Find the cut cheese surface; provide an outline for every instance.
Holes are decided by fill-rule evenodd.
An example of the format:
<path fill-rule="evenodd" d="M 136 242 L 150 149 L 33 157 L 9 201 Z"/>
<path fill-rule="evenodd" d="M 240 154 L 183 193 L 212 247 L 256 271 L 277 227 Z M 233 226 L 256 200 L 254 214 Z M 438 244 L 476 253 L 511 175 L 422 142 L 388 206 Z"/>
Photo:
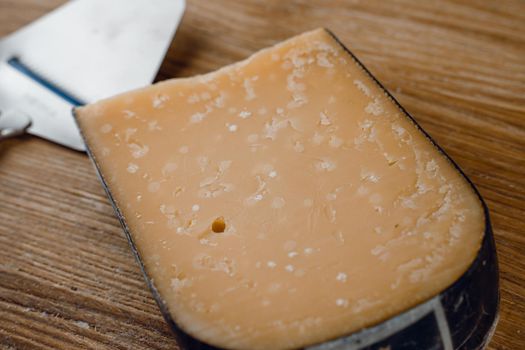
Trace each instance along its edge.
<path fill-rule="evenodd" d="M 148 274 L 178 326 L 197 339 L 219 347 L 235 349 L 290 349 L 326 341 L 380 322 L 438 294 L 461 276 L 472 262 L 480 246 L 484 228 L 482 204 L 465 179 L 332 36 L 320 28 L 259 52 L 246 60 L 202 76 L 170 80 L 77 109 L 77 119 L 92 154 L 127 225 Z"/>

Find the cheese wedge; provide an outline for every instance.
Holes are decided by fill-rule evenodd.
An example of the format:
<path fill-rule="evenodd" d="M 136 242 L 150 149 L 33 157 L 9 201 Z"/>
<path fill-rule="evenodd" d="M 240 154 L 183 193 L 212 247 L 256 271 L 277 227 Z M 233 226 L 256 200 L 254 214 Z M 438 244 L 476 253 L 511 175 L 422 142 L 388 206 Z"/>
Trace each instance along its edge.
<path fill-rule="evenodd" d="M 458 170 L 327 30 L 319 29 L 296 37 L 255 54 L 244 61 L 201 76 L 166 81 L 77 109 L 75 114 L 89 148 L 156 291 L 178 327 L 196 339 L 224 349 L 292 349 L 343 336 L 392 317 L 440 293 L 458 279 L 472 263 L 480 247 L 486 225 L 480 199 Z"/>

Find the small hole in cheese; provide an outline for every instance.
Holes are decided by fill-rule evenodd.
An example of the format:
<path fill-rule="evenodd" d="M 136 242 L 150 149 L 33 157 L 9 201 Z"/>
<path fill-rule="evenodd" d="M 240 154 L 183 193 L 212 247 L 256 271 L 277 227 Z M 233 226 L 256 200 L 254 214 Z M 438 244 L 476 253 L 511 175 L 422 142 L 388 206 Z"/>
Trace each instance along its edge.
<path fill-rule="evenodd" d="M 212 224 L 212 231 L 216 233 L 221 233 L 225 231 L 226 225 L 226 224 L 223 217 L 219 217 L 215 219 Z"/>

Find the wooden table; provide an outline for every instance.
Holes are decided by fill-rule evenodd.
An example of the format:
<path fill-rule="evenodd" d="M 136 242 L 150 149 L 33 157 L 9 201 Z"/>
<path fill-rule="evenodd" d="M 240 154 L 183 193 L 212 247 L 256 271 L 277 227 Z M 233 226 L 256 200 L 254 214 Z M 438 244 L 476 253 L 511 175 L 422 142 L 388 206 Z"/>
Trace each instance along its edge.
<path fill-rule="evenodd" d="M 188 0 L 187 12 L 157 80 L 206 72 L 243 58 L 254 51 L 306 30 L 321 26 L 329 27 L 355 53 L 462 168 L 478 187 L 490 207 L 495 231 L 501 272 L 501 317 L 490 349 L 525 349 L 525 1 L 418 1 L 351 0 L 345 1 L 283 1 L 279 0 L 239 1 Z M 89 160 L 84 155 L 33 137 L 25 137 L 0 144 L 0 347 L 9 349 L 58 348 L 177 349 L 176 345 L 153 300 Z M 0 0 L 0 35 L 5 35 L 59 5 L 64 0 Z"/>

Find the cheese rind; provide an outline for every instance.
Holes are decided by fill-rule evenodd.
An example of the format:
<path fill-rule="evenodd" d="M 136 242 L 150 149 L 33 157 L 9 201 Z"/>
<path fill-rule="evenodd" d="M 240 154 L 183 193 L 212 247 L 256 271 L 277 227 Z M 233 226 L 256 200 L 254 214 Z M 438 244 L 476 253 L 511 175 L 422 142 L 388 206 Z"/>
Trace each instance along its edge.
<path fill-rule="evenodd" d="M 88 145 L 123 216 L 148 273 L 177 324 L 189 334 L 212 345 L 235 349 L 289 349 L 317 343 L 378 323 L 438 294 L 466 271 L 478 251 L 484 230 L 484 217 L 480 201 L 467 181 L 329 33 L 317 29 L 255 54 L 246 60 L 202 76 L 167 81 L 77 109 L 77 119 Z M 223 219 L 224 229 L 215 229 L 218 217 Z"/>

